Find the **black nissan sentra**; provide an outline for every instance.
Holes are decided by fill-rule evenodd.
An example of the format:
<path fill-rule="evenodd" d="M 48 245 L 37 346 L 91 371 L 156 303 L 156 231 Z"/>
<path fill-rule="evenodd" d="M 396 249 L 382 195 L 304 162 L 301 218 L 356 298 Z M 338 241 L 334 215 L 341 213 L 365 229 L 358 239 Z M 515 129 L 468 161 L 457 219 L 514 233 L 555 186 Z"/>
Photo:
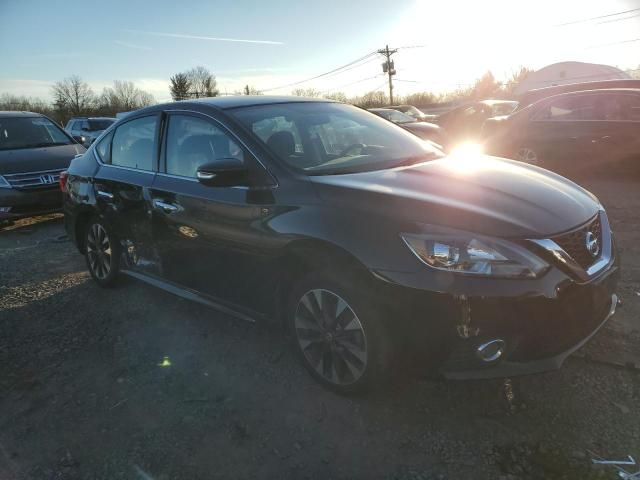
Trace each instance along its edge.
<path fill-rule="evenodd" d="M 60 191 L 58 184 L 60 172 L 66 169 L 75 155 L 85 152 L 85 148 L 80 145 L 52 121 L 43 115 L 37 113 L 8 111 L 0 113 L 0 221 L 10 220 L 60 210 L 62 203 Z"/>
<path fill-rule="evenodd" d="M 75 159 L 62 179 L 66 227 L 98 285 L 111 286 L 122 273 L 248 321 L 270 321 L 287 325 L 303 364 L 318 381 L 339 392 L 359 391 L 399 372 L 407 359 L 422 370 L 439 371 L 449 378 L 486 378 L 535 373 L 555 369 L 602 327 L 617 308 L 616 284 L 620 268 L 607 216 L 597 198 L 567 179 L 537 167 L 503 159 L 461 154 L 448 157 L 403 129 L 356 107 L 324 100 L 242 96 L 173 103 L 138 110 L 108 129 L 83 156 Z"/>

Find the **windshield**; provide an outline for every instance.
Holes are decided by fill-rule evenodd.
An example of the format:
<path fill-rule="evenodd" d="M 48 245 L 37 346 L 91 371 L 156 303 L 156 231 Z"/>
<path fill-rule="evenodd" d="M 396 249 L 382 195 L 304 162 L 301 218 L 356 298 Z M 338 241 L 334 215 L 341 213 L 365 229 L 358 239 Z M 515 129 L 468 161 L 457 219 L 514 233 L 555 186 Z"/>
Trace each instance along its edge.
<path fill-rule="evenodd" d="M 67 145 L 73 143 L 70 139 L 60 128 L 47 118 L 43 117 L 11 117 L 7 118 L 0 118 L 0 150 L 4 150 L 32 148 L 60 145 Z"/>
<path fill-rule="evenodd" d="M 309 175 L 336 174 L 385 169 L 400 165 L 439 158 L 443 154 L 428 143 L 376 116 L 355 107 L 336 103 L 317 103 L 313 102 L 270 105 L 243 108 L 232 111 L 233 115 L 246 126 L 281 160 L 290 166 Z"/>
<path fill-rule="evenodd" d="M 387 110 L 375 110 L 375 113 L 384 118 L 398 124 L 406 123 L 410 123 L 415 121 L 415 119 L 408 115 L 404 113 L 394 110 L 389 109 Z"/>
<path fill-rule="evenodd" d="M 407 107 L 403 107 L 401 111 L 407 115 L 413 117 L 411 118 L 417 119 L 421 118 L 424 114 L 417 108 L 413 106 L 405 106 Z"/>
<path fill-rule="evenodd" d="M 511 102 L 502 102 L 491 105 L 491 110 L 492 116 L 497 116 L 508 115 L 512 113 L 518 106 L 518 102 L 515 101 Z"/>
<path fill-rule="evenodd" d="M 89 125 L 88 131 L 101 131 L 106 129 L 116 120 L 108 119 L 91 119 L 87 121 Z"/>

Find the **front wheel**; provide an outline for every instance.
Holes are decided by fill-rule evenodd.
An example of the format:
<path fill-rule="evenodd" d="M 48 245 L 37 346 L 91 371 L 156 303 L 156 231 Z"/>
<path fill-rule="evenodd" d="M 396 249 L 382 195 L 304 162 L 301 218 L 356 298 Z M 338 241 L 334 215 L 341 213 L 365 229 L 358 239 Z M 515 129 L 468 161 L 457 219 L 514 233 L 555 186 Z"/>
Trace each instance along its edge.
<path fill-rule="evenodd" d="M 289 324 L 296 349 L 305 367 L 316 380 L 333 391 L 344 394 L 364 391 L 379 383 L 388 369 L 389 339 L 384 333 L 384 309 L 375 307 L 374 295 L 369 296 L 358 292 L 354 286 L 332 280 L 328 275 L 310 274 L 296 284 L 291 295 L 288 307 Z"/>
<path fill-rule="evenodd" d="M 88 223 L 85 236 L 85 257 L 88 269 L 92 277 L 100 286 L 105 287 L 112 286 L 115 282 L 118 275 L 119 267 L 120 252 L 119 245 L 109 227 L 100 218 L 94 218 Z"/>

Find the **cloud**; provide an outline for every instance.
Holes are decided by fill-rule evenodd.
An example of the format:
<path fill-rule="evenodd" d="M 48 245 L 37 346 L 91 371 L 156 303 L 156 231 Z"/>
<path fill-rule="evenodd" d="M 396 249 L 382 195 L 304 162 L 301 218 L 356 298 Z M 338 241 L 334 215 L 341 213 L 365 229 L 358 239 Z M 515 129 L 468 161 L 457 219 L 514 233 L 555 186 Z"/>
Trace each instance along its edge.
<path fill-rule="evenodd" d="M 152 50 L 152 47 L 142 45 L 134 44 L 118 40 L 116 40 L 112 43 L 114 43 L 121 46 L 133 49 L 149 51 Z"/>
<path fill-rule="evenodd" d="M 213 41 L 232 42 L 243 43 L 277 45 L 283 45 L 284 43 L 279 41 L 265 40 L 243 39 L 233 38 L 215 37 L 192 35 L 188 34 L 172 33 L 157 32 L 134 30 L 124 30 L 131 33 L 174 38 L 191 39 Z"/>

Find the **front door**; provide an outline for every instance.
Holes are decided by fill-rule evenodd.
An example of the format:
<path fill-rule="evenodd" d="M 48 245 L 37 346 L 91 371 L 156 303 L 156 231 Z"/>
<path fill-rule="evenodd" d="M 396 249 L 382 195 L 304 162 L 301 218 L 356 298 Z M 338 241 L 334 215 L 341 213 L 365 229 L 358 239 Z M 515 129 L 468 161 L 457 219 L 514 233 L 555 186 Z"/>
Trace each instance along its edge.
<path fill-rule="evenodd" d="M 205 186 L 196 179 L 196 171 L 199 166 L 225 158 L 240 158 L 249 168 L 261 170 L 263 174 L 251 175 L 255 179 L 266 178 L 267 174 L 235 137 L 218 122 L 204 115 L 184 113 L 169 113 L 166 125 L 161 172 L 156 176 L 151 191 L 153 207 L 153 236 L 162 262 L 163 276 L 174 283 L 212 296 L 219 300 L 261 311 L 265 300 L 256 294 L 261 291 L 270 260 L 264 245 L 264 222 L 268 216 L 273 199 L 270 188 L 264 185 L 257 190 L 245 185 L 222 187 Z"/>
<path fill-rule="evenodd" d="M 102 162 L 95 177 L 94 192 L 98 209 L 101 215 L 110 225 L 120 242 L 125 256 L 126 266 L 133 269 L 142 268 L 154 271 L 154 260 L 151 239 L 151 218 L 149 205 L 149 191 L 157 170 L 159 121 L 159 115 L 155 114 L 129 120 L 119 126 L 110 134 L 102 139 L 96 147 L 96 151 Z"/>

